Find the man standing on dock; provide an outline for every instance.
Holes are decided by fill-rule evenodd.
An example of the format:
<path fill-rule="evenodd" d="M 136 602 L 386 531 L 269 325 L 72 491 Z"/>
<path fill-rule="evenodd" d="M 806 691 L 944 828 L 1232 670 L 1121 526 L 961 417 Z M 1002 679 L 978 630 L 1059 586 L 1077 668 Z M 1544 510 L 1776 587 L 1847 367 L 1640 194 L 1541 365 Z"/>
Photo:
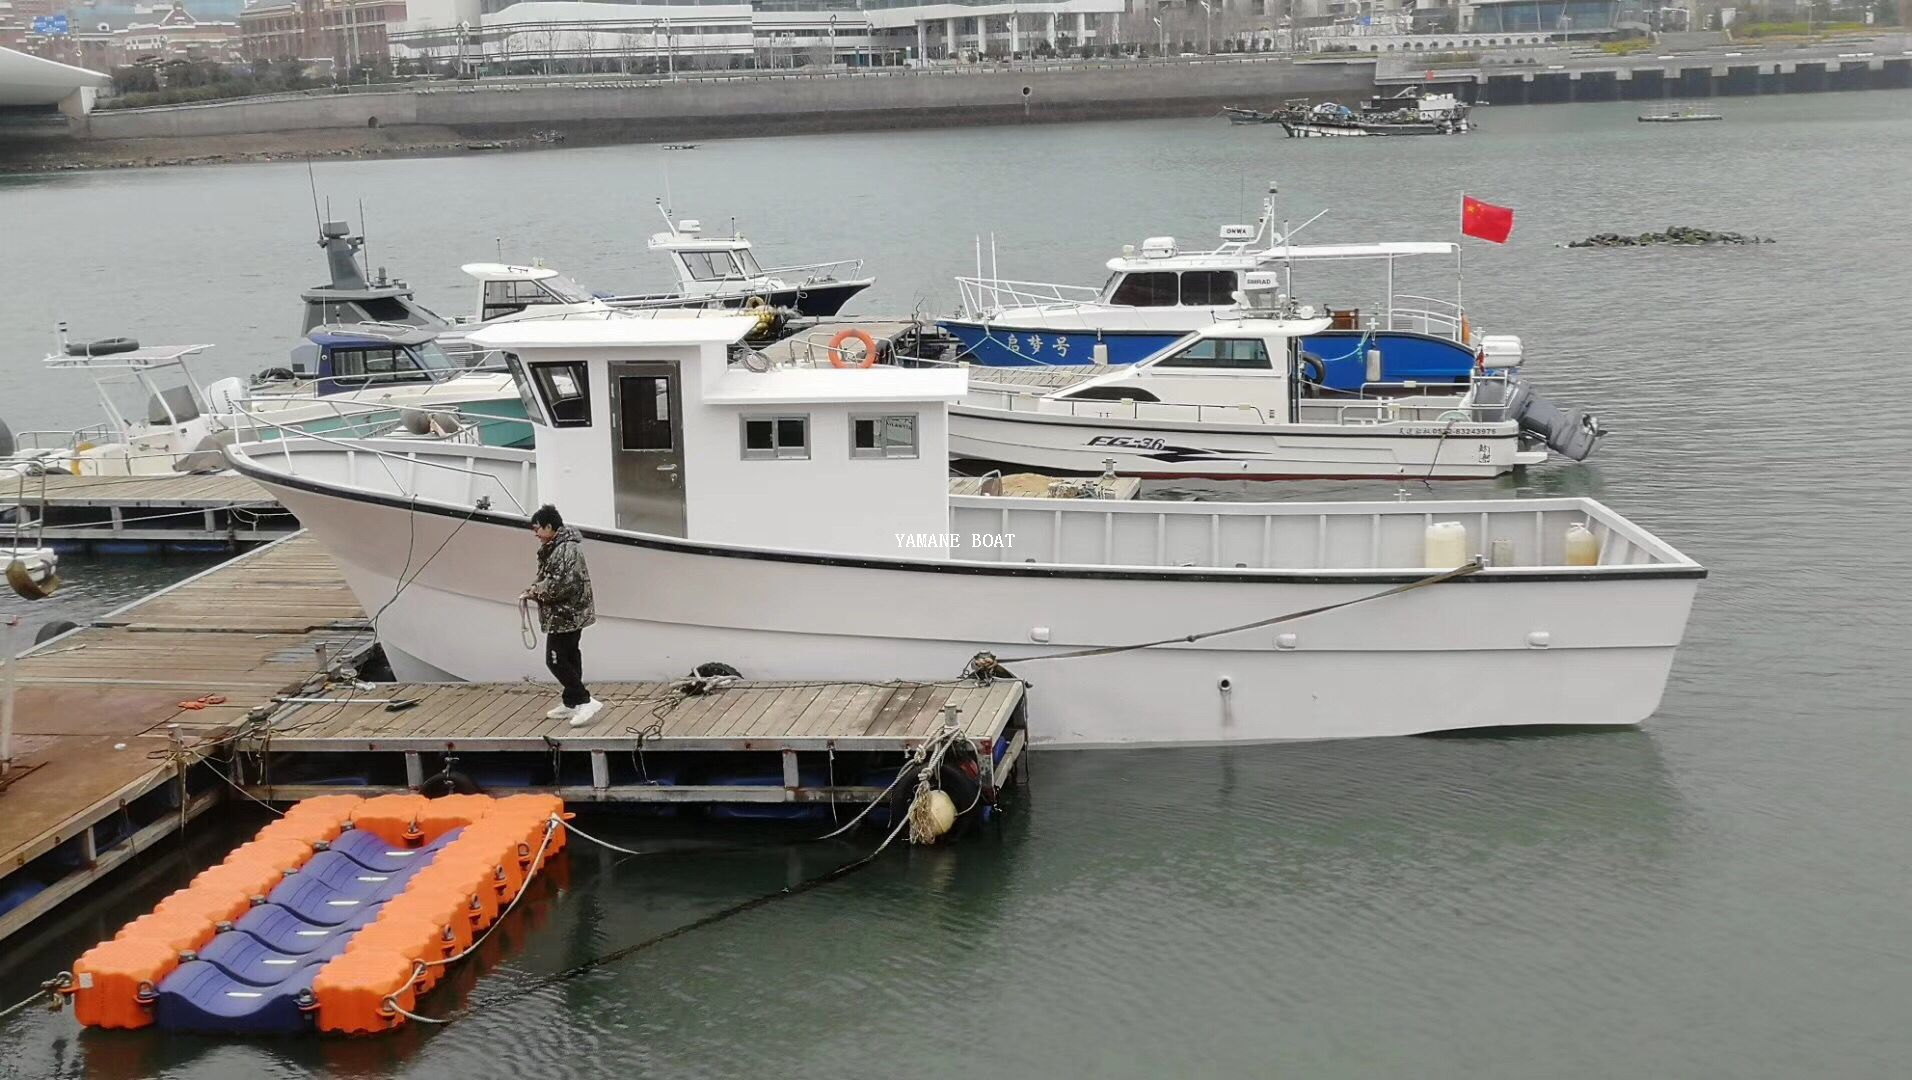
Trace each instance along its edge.
<path fill-rule="evenodd" d="M 594 599 L 588 570 L 581 551 L 582 536 L 577 529 L 565 525 L 556 507 L 546 503 L 533 514 L 530 525 L 539 542 L 537 579 L 520 597 L 539 606 L 541 627 L 547 636 L 545 664 L 564 689 L 561 704 L 547 713 L 550 719 L 567 719 L 574 728 L 588 723 L 602 707 L 583 683 L 580 644 L 582 630 L 595 622 Z"/>

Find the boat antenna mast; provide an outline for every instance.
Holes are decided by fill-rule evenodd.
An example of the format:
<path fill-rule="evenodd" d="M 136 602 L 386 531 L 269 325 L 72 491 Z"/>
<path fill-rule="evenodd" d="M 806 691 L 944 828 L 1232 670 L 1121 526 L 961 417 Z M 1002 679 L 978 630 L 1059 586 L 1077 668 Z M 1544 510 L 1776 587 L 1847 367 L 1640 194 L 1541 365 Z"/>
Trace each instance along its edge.
<path fill-rule="evenodd" d="M 667 191 L 665 197 L 655 200 L 656 207 L 663 218 L 671 235 L 675 238 L 679 235 L 674 219 L 674 210 L 666 204 L 669 197 L 668 188 L 668 176 L 666 182 Z"/>

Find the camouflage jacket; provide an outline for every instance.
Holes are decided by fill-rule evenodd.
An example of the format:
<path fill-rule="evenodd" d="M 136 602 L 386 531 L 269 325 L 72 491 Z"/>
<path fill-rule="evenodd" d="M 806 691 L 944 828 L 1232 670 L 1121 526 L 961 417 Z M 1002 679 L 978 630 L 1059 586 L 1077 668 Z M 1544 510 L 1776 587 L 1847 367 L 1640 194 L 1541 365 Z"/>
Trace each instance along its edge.
<path fill-rule="evenodd" d="M 574 527 L 562 526 L 551 541 L 542 545 L 538 552 L 538 576 L 531 589 L 532 596 L 539 603 L 541 628 L 546 633 L 562 633 L 582 630 L 595 622 L 594 598 L 587 566 L 581 552 L 582 535 Z"/>

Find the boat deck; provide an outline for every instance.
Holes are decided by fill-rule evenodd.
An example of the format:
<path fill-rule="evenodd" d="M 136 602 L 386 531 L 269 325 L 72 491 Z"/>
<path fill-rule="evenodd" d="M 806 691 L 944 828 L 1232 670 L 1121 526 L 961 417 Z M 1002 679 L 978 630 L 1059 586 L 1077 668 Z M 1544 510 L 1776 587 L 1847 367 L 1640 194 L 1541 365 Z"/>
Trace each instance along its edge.
<path fill-rule="evenodd" d="M 24 506 L 30 519 L 22 532 L 37 537 L 40 518 L 44 516 L 48 545 L 55 547 L 127 545 L 143 549 L 171 544 L 233 546 L 262 543 L 288 536 L 297 528 L 296 521 L 251 480 L 232 474 L 195 474 L 136 476 L 62 475 L 46 475 L 43 498 L 40 478 L 0 477 L 0 507 Z"/>
<path fill-rule="evenodd" d="M 1073 478 L 1059 481 L 1047 475 L 1032 473 L 1012 473 L 1000 476 L 1000 489 L 996 494 L 1005 497 L 1030 498 L 1078 498 L 1089 497 L 1119 500 L 1134 500 L 1140 492 L 1141 480 L 1134 477 Z M 949 493 L 954 496 L 983 496 L 984 477 L 950 477 Z M 1094 495 L 1082 494 L 1085 490 L 1092 491 Z"/>
<path fill-rule="evenodd" d="M 992 386 L 1009 387 L 1040 393 L 1064 388 L 1109 372 L 1110 367 L 1094 365 L 1034 365 L 1026 367 L 1008 367 L 970 368 L 972 389 L 987 389 Z"/>
<path fill-rule="evenodd" d="M 227 732 L 255 707 L 320 671 L 321 657 L 342 658 L 372 643 L 357 606 L 327 554 L 303 537 L 258 549 L 30 650 L 17 661 L 11 767 L 0 781 L 0 893 L 18 884 L 16 873 L 45 887 L 0 916 L 2 940 L 211 807 L 219 790 L 188 792 L 181 812 L 179 754 L 194 752 Z M 179 703 L 211 695 L 227 702 L 189 711 Z"/>
<path fill-rule="evenodd" d="M 830 362 L 829 342 L 839 333 L 851 329 L 860 330 L 869 335 L 881 349 L 887 348 L 894 356 L 898 349 L 898 344 L 915 335 L 936 333 L 934 323 L 905 320 L 876 318 L 862 319 L 844 316 L 836 316 L 817 320 L 794 333 L 759 350 L 773 362 L 782 365 L 828 366 Z"/>

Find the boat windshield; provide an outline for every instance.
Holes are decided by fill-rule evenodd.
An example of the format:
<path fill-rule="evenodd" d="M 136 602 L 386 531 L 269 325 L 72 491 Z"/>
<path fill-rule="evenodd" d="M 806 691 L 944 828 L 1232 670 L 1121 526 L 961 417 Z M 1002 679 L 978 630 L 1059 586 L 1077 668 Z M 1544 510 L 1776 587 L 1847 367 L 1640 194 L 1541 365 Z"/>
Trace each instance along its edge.
<path fill-rule="evenodd" d="M 542 286 L 562 303 L 571 304 L 588 302 L 591 298 L 590 294 L 577 283 L 565 275 L 560 274 L 541 280 Z"/>
<path fill-rule="evenodd" d="M 420 367 L 432 372 L 450 372 L 458 367 L 435 341 L 427 341 L 415 347 L 416 358 Z"/>
<path fill-rule="evenodd" d="M 763 276 L 764 272 L 753 253 L 747 249 L 739 249 L 733 253 L 744 277 L 751 278 Z"/>

